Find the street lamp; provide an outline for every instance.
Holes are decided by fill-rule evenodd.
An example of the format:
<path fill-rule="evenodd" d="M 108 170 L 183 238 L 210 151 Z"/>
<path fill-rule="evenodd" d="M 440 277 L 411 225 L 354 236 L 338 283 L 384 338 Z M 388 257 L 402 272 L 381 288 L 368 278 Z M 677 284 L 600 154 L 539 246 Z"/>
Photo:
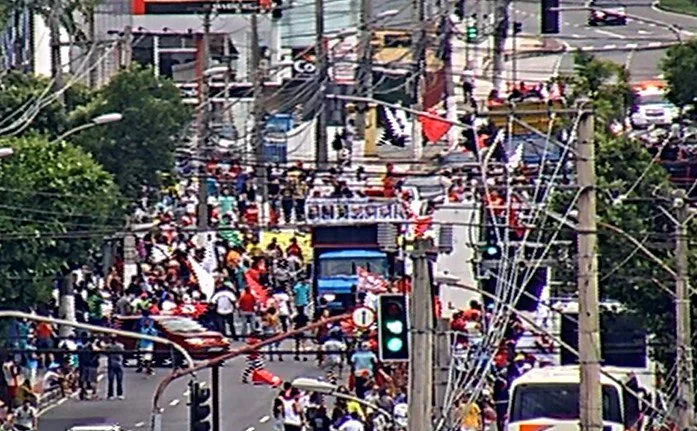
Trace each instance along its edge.
<path fill-rule="evenodd" d="M 327 382 L 311 378 L 296 378 L 291 383 L 292 387 L 308 392 L 316 392 L 322 394 L 353 401 L 364 406 L 380 413 L 393 420 L 393 414 L 373 404 L 352 395 L 338 392 L 338 386 Z"/>
<path fill-rule="evenodd" d="M 13 150 L 12 148 L 2 147 L 4 148 L 0 148 L 0 158 L 4 158 L 9 157 L 13 155 Z"/>
<path fill-rule="evenodd" d="M 75 133 L 97 126 L 111 123 L 121 121 L 124 116 L 120 113 L 106 113 L 98 116 L 94 118 L 89 122 L 71 129 L 65 132 L 57 137 L 50 143 L 56 143 Z"/>

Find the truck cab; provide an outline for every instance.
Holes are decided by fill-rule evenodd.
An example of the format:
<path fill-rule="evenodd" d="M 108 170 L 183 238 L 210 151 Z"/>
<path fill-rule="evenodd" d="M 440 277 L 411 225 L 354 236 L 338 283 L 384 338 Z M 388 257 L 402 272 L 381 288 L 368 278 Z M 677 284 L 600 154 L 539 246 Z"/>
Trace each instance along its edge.
<path fill-rule="evenodd" d="M 328 301 L 330 309 L 349 309 L 352 298 L 355 293 L 354 288 L 358 282 L 357 271 L 362 268 L 373 274 L 380 275 L 387 278 L 389 274 L 389 263 L 387 254 L 380 251 L 359 249 L 355 250 L 327 251 L 318 255 L 318 265 L 316 269 L 316 281 L 318 297 L 324 296 Z"/>

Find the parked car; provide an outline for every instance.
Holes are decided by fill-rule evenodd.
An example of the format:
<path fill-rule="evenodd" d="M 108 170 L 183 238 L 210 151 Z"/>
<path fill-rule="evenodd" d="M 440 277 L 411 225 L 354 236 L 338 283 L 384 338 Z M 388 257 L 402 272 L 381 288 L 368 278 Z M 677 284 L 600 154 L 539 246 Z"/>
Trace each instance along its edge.
<path fill-rule="evenodd" d="M 189 352 L 194 359 L 208 359 L 222 354 L 230 350 L 230 341 L 220 332 L 209 330 L 196 321 L 188 317 L 178 316 L 162 316 L 156 315 L 151 317 L 158 332 L 158 335 L 182 346 Z M 141 316 L 116 316 L 116 324 L 120 329 L 128 331 L 138 332 Z M 155 364 L 161 364 L 171 358 L 171 347 L 157 343 L 155 343 Z M 126 350 L 137 350 L 137 339 L 118 337 L 119 341 L 123 344 Z M 135 358 L 136 354 L 128 353 L 125 359 Z M 166 351 L 168 353 L 156 353 Z"/>

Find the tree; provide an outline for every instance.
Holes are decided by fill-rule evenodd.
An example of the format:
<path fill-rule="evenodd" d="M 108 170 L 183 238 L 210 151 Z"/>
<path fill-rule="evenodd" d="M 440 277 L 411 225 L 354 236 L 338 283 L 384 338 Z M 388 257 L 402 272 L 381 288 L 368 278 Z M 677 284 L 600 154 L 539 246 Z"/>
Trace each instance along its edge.
<path fill-rule="evenodd" d="M 5 307 L 33 306 L 48 298 L 51 281 L 62 265 L 87 262 L 91 251 L 100 244 L 105 236 L 121 228 L 121 198 L 111 176 L 80 148 L 65 142 L 49 142 L 46 137 L 34 135 L 18 138 L 0 139 L 0 147 L 12 147 L 16 153 L 0 163 L 0 251 L 0 304 Z"/>
<path fill-rule="evenodd" d="M 64 104 L 57 99 L 51 100 L 51 83 L 49 79 L 30 74 L 26 74 L 19 71 L 10 71 L 0 77 L 0 136 L 18 135 L 38 132 L 53 137 L 58 135 L 70 127 L 71 120 L 68 113 L 89 102 L 90 96 L 86 88 L 78 84 L 74 84 L 66 90 Z M 41 105 L 41 109 L 36 109 Z"/>
<path fill-rule="evenodd" d="M 693 40 L 669 48 L 661 64 L 664 76 L 668 86 L 667 98 L 681 109 L 693 105 L 697 96 L 697 41 Z"/>
<path fill-rule="evenodd" d="M 104 113 L 115 112 L 123 113 L 123 118 L 120 122 L 99 128 L 94 128 L 78 135 L 74 140 L 93 155 L 114 177 L 124 194 L 134 197 L 142 184 L 156 186 L 160 184 L 161 174 L 172 170 L 174 163 L 174 152 L 179 142 L 179 137 L 191 116 L 191 112 L 182 102 L 179 91 L 171 81 L 155 76 L 151 69 L 134 65 L 112 79 L 108 85 L 98 92 L 94 101 L 82 114 L 87 118 L 93 118 Z"/>

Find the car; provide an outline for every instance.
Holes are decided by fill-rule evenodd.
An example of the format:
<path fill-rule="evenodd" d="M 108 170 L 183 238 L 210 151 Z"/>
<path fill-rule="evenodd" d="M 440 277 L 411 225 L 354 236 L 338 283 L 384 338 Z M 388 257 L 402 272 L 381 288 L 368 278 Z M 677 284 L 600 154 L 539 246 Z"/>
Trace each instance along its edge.
<path fill-rule="evenodd" d="M 633 128 L 637 129 L 646 128 L 650 126 L 668 126 L 674 122 L 679 116 L 679 109 L 665 98 L 665 92 L 661 87 L 643 87 L 637 91 L 635 89 L 635 100 L 630 115 L 630 120 Z"/>
<path fill-rule="evenodd" d="M 589 26 L 608 25 L 626 25 L 627 23 L 626 9 L 624 5 L 616 3 L 599 1 L 593 1 L 591 4 L 591 8 L 588 19 Z"/>
<path fill-rule="evenodd" d="M 193 319 L 184 316 L 152 315 L 151 317 L 158 332 L 158 335 L 184 347 L 194 359 L 210 359 L 230 351 L 230 340 L 219 332 L 209 330 Z M 138 332 L 141 316 L 116 316 L 116 326 L 123 330 Z M 171 359 L 171 347 L 156 343 L 154 349 L 156 353 L 154 358 L 156 364 L 163 364 L 166 360 Z M 137 339 L 118 336 L 117 338 L 124 346 L 127 351 L 137 350 Z M 135 358 L 136 354 L 130 353 L 125 355 L 125 359 Z"/>

